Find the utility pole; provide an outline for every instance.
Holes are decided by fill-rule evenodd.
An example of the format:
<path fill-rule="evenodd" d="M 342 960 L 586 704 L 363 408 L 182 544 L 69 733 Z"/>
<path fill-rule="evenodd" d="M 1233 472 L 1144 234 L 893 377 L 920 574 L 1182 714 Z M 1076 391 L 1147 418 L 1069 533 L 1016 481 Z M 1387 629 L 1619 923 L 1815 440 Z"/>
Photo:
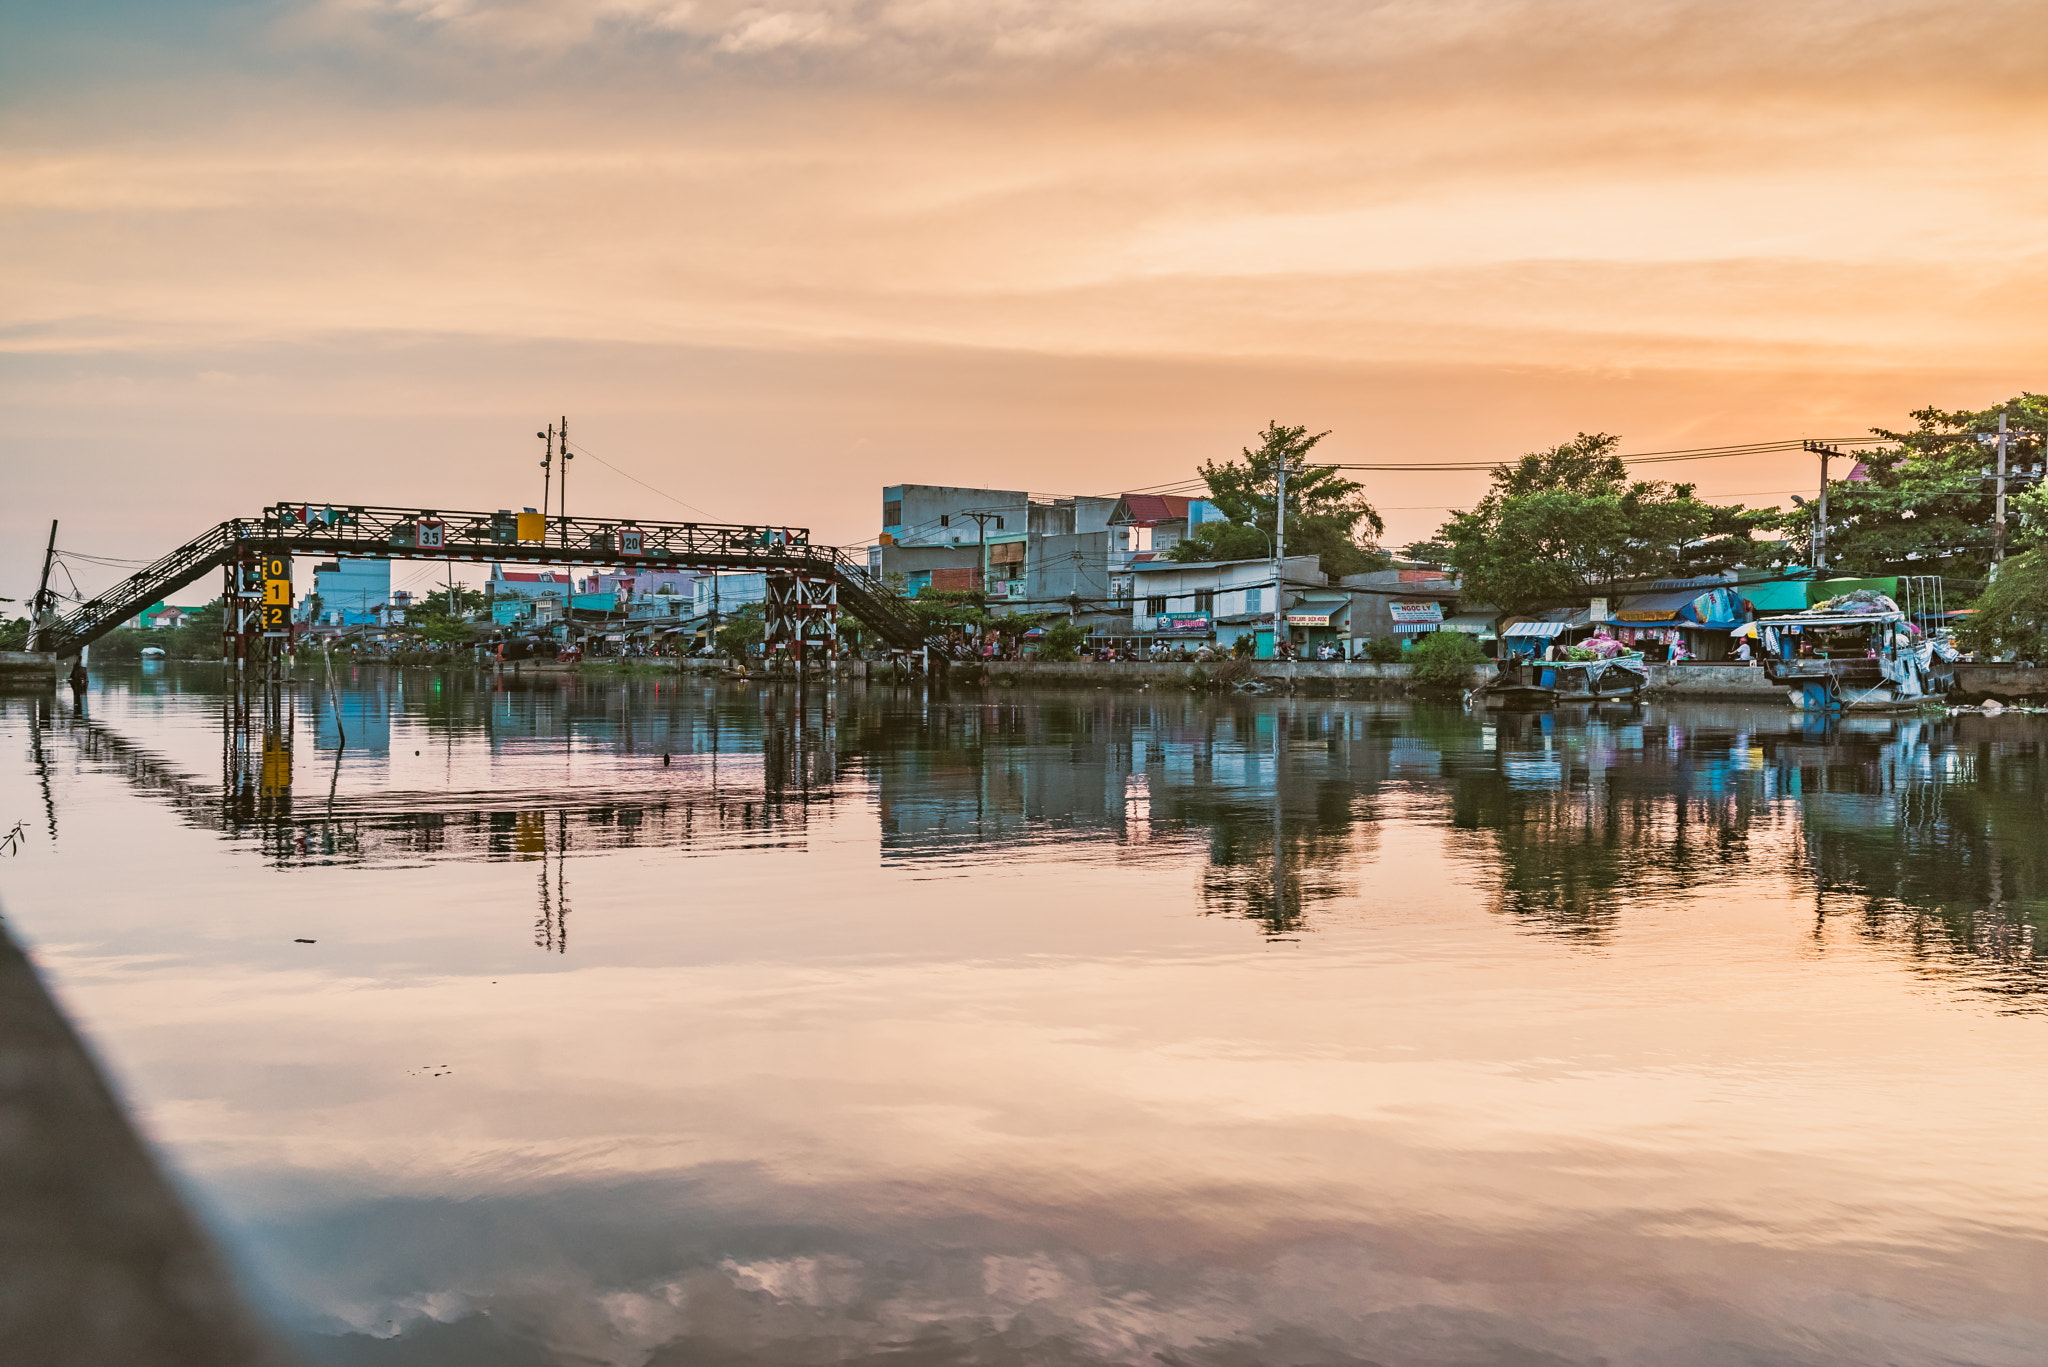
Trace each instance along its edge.
<path fill-rule="evenodd" d="M 999 531 L 1004 528 L 1004 520 L 1002 516 L 993 512 L 977 511 L 969 511 L 961 514 L 976 520 L 978 528 L 978 538 L 979 572 L 982 582 L 982 592 L 986 593 L 987 559 L 986 527 L 989 521 L 994 521 Z"/>
<path fill-rule="evenodd" d="M 552 424 L 543 432 L 537 432 L 536 436 L 547 443 L 543 460 L 541 464 L 544 471 L 544 494 L 541 511 L 544 518 L 551 505 L 551 482 L 554 429 Z"/>
<path fill-rule="evenodd" d="M 2007 411 L 2001 408 L 1996 449 L 1996 487 L 1993 578 L 2005 559 L 2006 521 L 2007 460 L 2009 432 Z"/>
<path fill-rule="evenodd" d="M 1286 478 L 1291 471 L 1284 457 L 1276 467 L 1276 525 L 1274 541 L 1274 580 L 1275 596 L 1273 610 L 1273 659 L 1279 660 L 1285 638 L 1284 609 L 1284 534 Z"/>
<path fill-rule="evenodd" d="M 1831 457 L 1845 455 L 1840 449 L 1816 441 L 1803 441 L 1804 450 L 1820 455 L 1821 464 L 1816 527 L 1812 542 L 1812 561 L 1817 576 L 1826 569 L 1826 560 L 1828 525 L 1827 501 L 1828 497 L 1828 462 Z"/>
<path fill-rule="evenodd" d="M 54 544 L 59 522 L 53 518 L 38 588 L 35 597 L 31 600 L 29 616 L 30 625 L 28 637 L 25 643 L 27 650 L 34 652 L 38 645 L 47 603 L 49 581 L 54 555 Z"/>
<path fill-rule="evenodd" d="M 560 449 L 563 477 L 560 488 L 562 527 L 562 544 L 566 549 L 569 544 L 569 534 L 566 509 L 566 480 L 569 460 L 573 459 L 573 454 L 569 449 L 567 418 L 563 416 L 560 422 Z"/>

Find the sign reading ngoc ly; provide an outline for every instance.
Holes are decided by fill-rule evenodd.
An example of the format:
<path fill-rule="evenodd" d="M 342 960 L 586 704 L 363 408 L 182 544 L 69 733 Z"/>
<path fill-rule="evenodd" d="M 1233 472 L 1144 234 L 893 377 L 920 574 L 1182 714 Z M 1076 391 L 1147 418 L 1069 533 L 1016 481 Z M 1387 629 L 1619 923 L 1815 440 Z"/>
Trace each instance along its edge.
<path fill-rule="evenodd" d="M 1442 603 L 1432 601 L 1409 602 L 1394 601 L 1388 605 L 1394 623 L 1407 624 L 1441 623 L 1443 619 Z"/>

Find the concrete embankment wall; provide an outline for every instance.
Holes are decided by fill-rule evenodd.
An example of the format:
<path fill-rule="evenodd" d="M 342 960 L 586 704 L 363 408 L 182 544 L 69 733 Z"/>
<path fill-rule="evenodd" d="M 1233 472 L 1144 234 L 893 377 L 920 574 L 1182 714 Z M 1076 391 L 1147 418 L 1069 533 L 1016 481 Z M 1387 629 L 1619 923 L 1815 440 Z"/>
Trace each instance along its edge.
<path fill-rule="evenodd" d="M 56 655 L 42 652 L 0 651 L 0 683 L 9 682 L 47 684 L 56 680 L 65 670 Z"/>
<path fill-rule="evenodd" d="M 1211 679 L 1225 666 L 1128 662 L 1041 663 L 1028 661 L 999 663 L 988 667 L 989 680 L 996 683 L 1110 687 L 1187 687 L 1195 670 L 1204 678 Z M 1254 662 L 1248 678 L 1276 687 L 1309 694 L 1343 696 L 1400 696 L 1416 690 L 1411 666 L 1403 664 L 1316 662 L 1282 663 Z M 1784 701 L 1784 690 L 1766 681 L 1761 667 L 1751 664 L 1709 665 L 1651 665 L 1649 691 L 1652 696 Z M 1472 682 L 1493 678 L 1496 668 L 1490 662 L 1476 667 Z"/>
<path fill-rule="evenodd" d="M 2003 700 L 2048 697 L 2048 669 L 2019 664 L 1995 663 L 1959 664 L 1957 674 L 1958 693 L 1967 698 L 1997 698 Z"/>

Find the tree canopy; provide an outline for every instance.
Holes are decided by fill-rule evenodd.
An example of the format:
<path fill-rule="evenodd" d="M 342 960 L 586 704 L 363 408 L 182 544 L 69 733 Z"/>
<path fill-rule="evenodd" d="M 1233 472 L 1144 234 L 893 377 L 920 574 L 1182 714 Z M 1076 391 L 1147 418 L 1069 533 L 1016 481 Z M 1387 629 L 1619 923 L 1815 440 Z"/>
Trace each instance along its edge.
<path fill-rule="evenodd" d="M 2048 548 L 2038 546 L 2007 559 L 1976 601 L 1974 614 L 1961 619 L 1956 633 L 1964 645 L 1985 658 L 2015 659 L 2036 662 L 2048 661 Z"/>
<path fill-rule="evenodd" d="M 1995 465 L 1994 439 L 2002 409 L 2009 417 L 2008 468 L 2043 461 L 2043 433 L 2048 433 L 2048 396 L 2027 393 L 1980 411 L 1923 408 L 1911 414 L 1916 426 L 1906 431 L 1871 429 L 1888 446 L 1858 453 L 1863 478 L 1851 479 L 1838 468 L 1829 484 L 1829 568 L 1856 574 L 1937 574 L 1978 580 L 1986 576 L 1994 555 L 1995 486 L 1983 473 Z M 1804 531 L 1811 526 L 1804 511 L 1784 519 Z"/>
<path fill-rule="evenodd" d="M 1376 537 L 1385 531 L 1383 519 L 1364 497 L 1362 484 L 1342 477 L 1334 465 L 1305 465 L 1306 456 L 1329 432 L 1310 434 L 1305 426 L 1285 426 L 1269 421 L 1256 448 L 1242 448 L 1241 459 L 1223 462 L 1205 461 L 1200 470 L 1208 486 L 1208 498 L 1230 521 L 1203 523 L 1167 552 L 1168 559 L 1184 562 L 1257 558 L 1271 555 L 1276 524 L 1276 471 L 1283 463 L 1293 472 L 1287 478 L 1285 539 L 1289 554 L 1316 555 L 1324 572 L 1337 577 L 1383 566 L 1388 558 L 1378 549 Z"/>
<path fill-rule="evenodd" d="M 1709 504 L 1696 498 L 1693 485 L 1633 480 L 1616 452 L 1618 436 L 1582 433 L 1571 441 L 1494 468 L 1492 488 L 1472 511 L 1454 511 L 1439 531 L 1438 541 L 1416 548 L 1459 570 L 1467 597 L 1512 611 L 1604 593 L 1619 583 L 1711 573 L 1742 562 L 1752 553 L 1752 530 L 1776 524 L 1780 513 Z"/>

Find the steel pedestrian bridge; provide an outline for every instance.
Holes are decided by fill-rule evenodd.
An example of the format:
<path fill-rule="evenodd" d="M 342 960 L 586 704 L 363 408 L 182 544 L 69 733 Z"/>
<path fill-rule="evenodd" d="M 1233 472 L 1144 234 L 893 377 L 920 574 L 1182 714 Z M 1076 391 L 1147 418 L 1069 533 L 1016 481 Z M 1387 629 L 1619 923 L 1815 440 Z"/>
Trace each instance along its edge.
<path fill-rule="evenodd" d="M 253 639 L 284 633 L 264 628 L 263 589 L 266 567 L 308 556 L 626 568 L 656 571 L 759 571 L 768 578 L 767 637 L 770 647 L 834 650 L 838 612 L 846 611 L 893 649 L 924 650 L 949 659 L 957 647 L 944 635 L 928 631 L 904 601 L 837 548 L 813 546 L 808 529 L 754 524 L 677 523 L 625 518 L 557 517 L 507 511 L 478 512 L 283 501 L 265 508 L 261 517 L 223 521 L 61 617 L 39 615 L 29 647 L 67 657 L 215 569 L 225 569 L 230 641 L 239 655 Z"/>

